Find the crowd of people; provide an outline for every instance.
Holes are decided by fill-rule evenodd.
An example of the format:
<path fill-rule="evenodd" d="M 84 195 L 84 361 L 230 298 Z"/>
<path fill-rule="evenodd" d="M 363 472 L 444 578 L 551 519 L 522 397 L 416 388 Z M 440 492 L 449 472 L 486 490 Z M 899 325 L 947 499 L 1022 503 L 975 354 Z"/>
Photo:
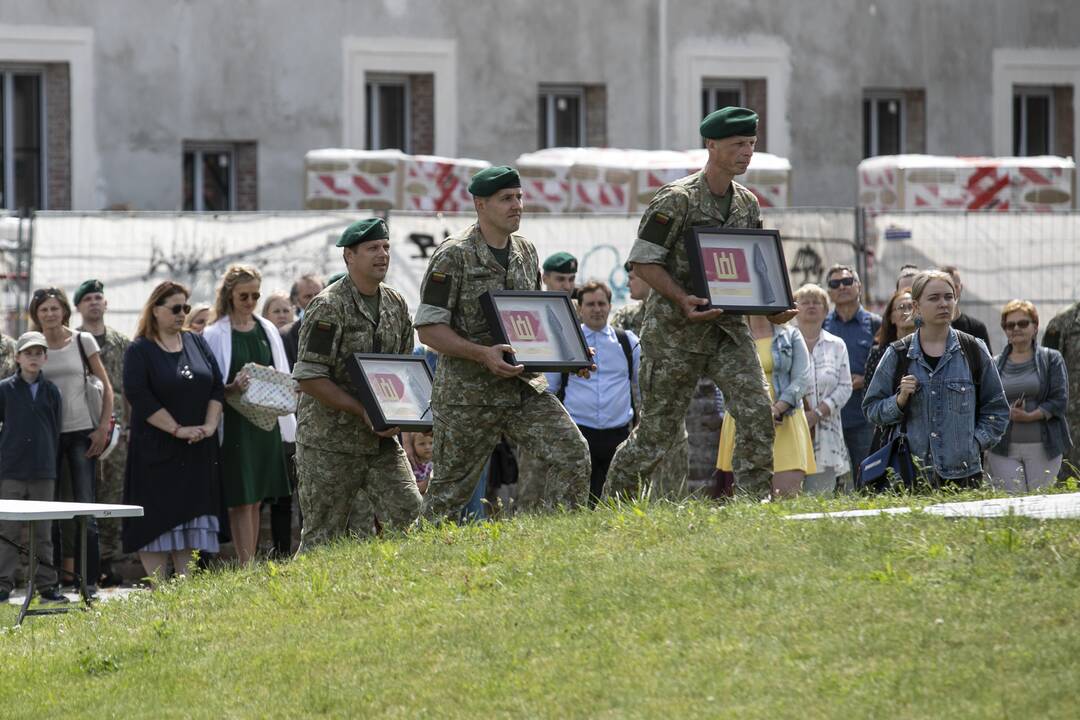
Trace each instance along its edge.
<path fill-rule="evenodd" d="M 1008 346 L 992 357 L 986 328 L 959 310 L 962 287 L 956 268 L 904 268 L 881 317 L 863 307 L 863 287 L 855 268 L 838 264 L 794 293 L 794 309 L 769 316 L 724 313 L 691 294 L 682 229 L 693 225 L 761 228 L 757 200 L 733 178 L 745 171 L 754 148 L 757 116 L 744 108 L 724 108 L 700 124 L 710 158 L 704 170 L 660 189 L 644 215 L 626 267 L 633 303 L 612 312 L 613 289 L 597 278 L 577 283 L 577 259 L 563 251 L 540 262 L 534 247 L 518 233 L 523 208 L 519 174 L 508 166 L 484 169 L 470 183 L 478 220 L 444 242 L 432 256 L 413 314 L 402 295 L 384 283 L 391 257 L 386 221 L 374 217 L 351 224 L 338 240 L 345 269 L 324 282 L 313 274 L 297 278 L 289 293 L 264 293 L 258 268 L 233 264 L 220 279 L 212 304 L 194 303 L 188 288 L 170 279 L 159 283 L 147 298 L 131 340 L 106 324 L 107 294 L 103 282 L 87 279 L 69 300 L 63 288 L 36 289 L 28 309 L 32 331 L 0 342 L 0 498 L 137 503 L 143 517 L 89 524 L 85 573 L 90 585 L 117 583 L 123 557 L 137 553 L 147 577 L 184 573 L 231 541 L 237 562 L 258 557 L 263 505 L 269 506 L 271 553 L 287 557 L 349 533 L 364 536 L 426 520 L 462 519 L 500 512 L 594 505 L 602 498 L 639 495 L 685 497 L 687 490 L 687 439 L 683 419 L 698 378 L 713 379 L 723 413 L 713 496 L 748 495 L 776 500 L 804 493 L 826 496 L 854 490 L 865 458 L 903 431 L 930 487 L 988 485 L 1010 493 L 1036 492 L 1054 483 L 1071 448 L 1069 362 L 1058 350 L 1080 333 L 1080 308 L 1069 308 L 1038 345 L 1039 314 L 1032 302 L 1016 299 L 1000 310 Z M 512 346 L 496 344 L 478 299 L 494 289 L 572 292 L 593 366 L 576 373 L 535 373 L 509 361 Z M 422 354 L 434 370 L 432 432 L 375 431 L 347 366 L 355 353 Z M 293 376 L 298 386 L 297 410 L 262 428 L 239 410 L 253 364 Z M 62 603 L 61 584 L 74 581 L 72 532 L 56 523 L 36 541 L 53 563 L 38 567 L 41 600 Z M 17 555 L 13 545 L 0 538 L 0 600 L 13 589 Z M 0 537 L 18 539 L 18 524 L 3 522 Z M 497 492 L 516 485 L 513 499 Z"/>

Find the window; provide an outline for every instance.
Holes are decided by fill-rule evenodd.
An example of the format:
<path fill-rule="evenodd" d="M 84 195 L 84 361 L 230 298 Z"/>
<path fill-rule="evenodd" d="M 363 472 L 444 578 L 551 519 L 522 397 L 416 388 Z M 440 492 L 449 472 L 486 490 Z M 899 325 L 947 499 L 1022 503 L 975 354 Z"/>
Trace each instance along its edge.
<path fill-rule="evenodd" d="M 1051 87 L 1014 87 L 1013 102 L 1013 155 L 1018 156 L 1027 156 L 1048 155 L 1053 153 L 1054 112 L 1053 91 Z"/>
<path fill-rule="evenodd" d="M 368 75 L 366 85 L 367 130 L 366 147 L 371 150 L 390 149 L 398 149 L 406 153 L 411 152 L 410 133 L 410 98 L 408 77 L 396 76 L 376 76 Z"/>
<path fill-rule="evenodd" d="M 743 107 L 747 105 L 745 84 L 741 81 L 705 79 L 702 85 L 702 100 L 701 117 L 703 118 L 710 113 L 722 108 L 730 106 Z"/>
<path fill-rule="evenodd" d="M 580 147 L 586 144 L 585 89 L 580 87 L 541 87 L 539 95 L 538 110 L 538 144 L 540 148 L 559 147 Z"/>
<path fill-rule="evenodd" d="M 183 209 L 189 211 L 228 211 L 236 209 L 236 188 L 235 155 L 233 147 L 227 144 L 211 144 L 185 143 L 183 156 L 184 194 Z"/>
<path fill-rule="evenodd" d="M 45 207 L 44 174 L 45 160 L 44 125 L 45 111 L 43 87 L 43 73 L 39 70 L 13 70 L 0 70 L 0 165 L 0 208 L 12 211 L 25 208 L 40 209 Z"/>
<path fill-rule="evenodd" d="M 863 99 L 863 156 L 894 155 L 905 152 L 904 130 L 905 118 L 905 102 L 902 94 L 870 94 Z"/>

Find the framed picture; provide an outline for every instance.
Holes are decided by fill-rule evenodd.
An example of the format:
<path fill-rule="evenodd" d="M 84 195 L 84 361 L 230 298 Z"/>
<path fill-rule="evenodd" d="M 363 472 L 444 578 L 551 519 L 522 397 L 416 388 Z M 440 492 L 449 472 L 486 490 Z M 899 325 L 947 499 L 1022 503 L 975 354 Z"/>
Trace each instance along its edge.
<path fill-rule="evenodd" d="M 479 299 L 496 344 L 509 344 L 515 351 L 507 356 L 507 363 L 523 365 L 530 372 L 573 372 L 593 365 L 570 294 L 561 292 L 516 291 L 486 291 Z"/>
<path fill-rule="evenodd" d="M 794 308 L 794 301 L 779 231 L 767 229 L 741 229 L 703 226 L 687 229 L 684 239 L 690 268 L 692 291 L 696 296 L 708 299 L 711 307 L 742 314 L 758 314 L 769 315 Z"/>
<path fill-rule="evenodd" d="M 348 370 L 354 383 L 358 387 L 361 401 L 376 431 L 382 431 L 392 427 L 413 431 L 431 430 L 433 426 L 433 417 L 431 409 L 432 375 L 423 356 L 356 353 L 349 364 Z"/>

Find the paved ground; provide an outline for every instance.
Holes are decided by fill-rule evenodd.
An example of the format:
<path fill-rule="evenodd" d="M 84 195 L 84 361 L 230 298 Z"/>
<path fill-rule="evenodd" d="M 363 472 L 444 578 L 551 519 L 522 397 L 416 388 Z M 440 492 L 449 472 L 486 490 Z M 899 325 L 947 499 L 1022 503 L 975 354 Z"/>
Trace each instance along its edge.
<path fill-rule="evenodd" d="M 144 587 L 128 586 L 117 586 L 119 587 L 103 588 L 98 590 L 97 597 L 98 601 L 107 602 L 118 599 L 121 599 L 132 593 L 144 592 L 148 592 L 148 589 Z M 25 598 L 25 587 L 14 590 L 8 602 L 11 604 L 21 605 Z M 79 602 L 79 596 L 77 592 L 66 592 L 64 593 L 73 604 Z"/>

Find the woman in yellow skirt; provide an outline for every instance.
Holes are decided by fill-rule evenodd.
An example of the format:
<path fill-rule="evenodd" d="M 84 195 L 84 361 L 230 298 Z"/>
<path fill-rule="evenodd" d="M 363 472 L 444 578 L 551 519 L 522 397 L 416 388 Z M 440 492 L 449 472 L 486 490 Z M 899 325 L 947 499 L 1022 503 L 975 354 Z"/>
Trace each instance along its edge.
<path fill-rule="evenodd" d="M 768 381 L 776 432 L 774 447 L 774 472 L 772 488 L 774 497 L 791 497 L 799 494 L 805 475 L 817 472 L 813 451 L 813 443 L 803 407 L 803 397 L 810 391 L 811 369 L 806 344 L 798 329 L 790 325 L 772 325 L 765 316 L 751 315 L 746 318 L 755 341 L 762 368 Z M 735 445 L 735 419 L 729 414 L 725 414 L 720 435 L 717 466 L 720 471 L 731 472 Z"/>

